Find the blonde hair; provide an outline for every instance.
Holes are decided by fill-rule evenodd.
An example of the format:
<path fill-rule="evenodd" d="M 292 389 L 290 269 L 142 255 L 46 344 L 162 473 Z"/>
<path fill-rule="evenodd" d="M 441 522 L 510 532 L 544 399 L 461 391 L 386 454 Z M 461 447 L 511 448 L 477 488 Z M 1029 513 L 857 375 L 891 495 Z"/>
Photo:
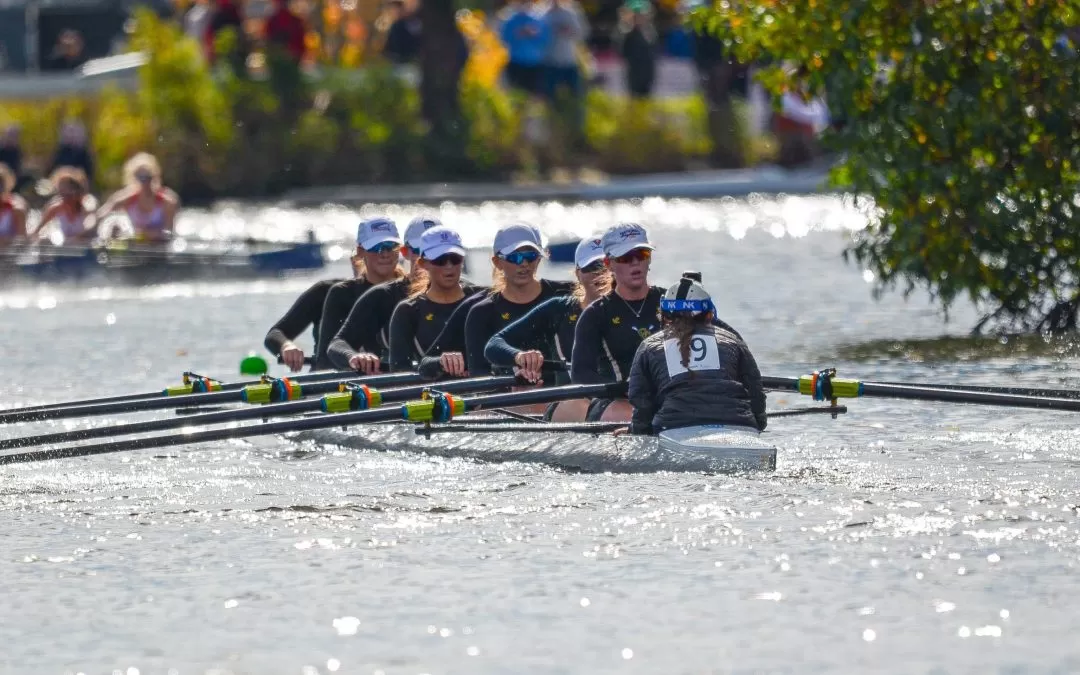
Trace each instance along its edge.
<path fill-rule="evenodd" d="M 10 167 L 6 164 L 0 162 L 0 194 L 6 194 L 11 192 L 14 190 L 16 183 L 16 179 L 14 174 Z"/>
<path fill-rule="evenodd" d="M 366 265 L 360 254 L 354 254 L 350 260 L 354 271 L 354 278 L 359 279 L 366 278 Z M 394 269 L 393 278 L 398 279 L 406 277 L 407 274 L 403 266 L 399 263 Z"/>
<path fill-rule="evenodd" d="M 417 270 L 409 284 L 406 294 L 406 299 L 412 299 L 425 293 L 430 288 L 430 278 L 426 270 L 418 265 Z"/>
<path fill-rule="evenodd" d="M 580 306 L 584 307 L 587 293 L 584 284 L 578 280 L 571 293 L 571 296 Z M 601 273 L 604 274 L 604 283 L 596 297 L 601 297 L 611 292 L 614 288 L 613 277 L 610 270 L 606 269 Z"/>
<path fill-rule="evenodd" d="M 157 159 L 151 154 L 144 152 L 140 152 L 131 157 L 124 165 L 123 170 L 123 177 L 125 185 L 132 185 L 136 182 L 135 175 L 139 169 L 146 168 L 151 172 L 155 183 L 160 183 L 162 175 L 160 165 Z"/>
<path fill-rule="evenodd" d="M 89 193 L 89 182 L 85 172 L 80 168 L 69 166 L 61 166 L 56 169 L 50 177 L 49 181 L 55 190 L 62 182 L 69 181 L 74 183 L 85 193 Z"/>
<path fill-rule="evenodd" d="M 493 297 L 502 293 L 506 288 L 507 284 L 505 275 L 501 269 L 493 265 L 492 270 L 492 285 L 488 292 L 489 296 Z"/>

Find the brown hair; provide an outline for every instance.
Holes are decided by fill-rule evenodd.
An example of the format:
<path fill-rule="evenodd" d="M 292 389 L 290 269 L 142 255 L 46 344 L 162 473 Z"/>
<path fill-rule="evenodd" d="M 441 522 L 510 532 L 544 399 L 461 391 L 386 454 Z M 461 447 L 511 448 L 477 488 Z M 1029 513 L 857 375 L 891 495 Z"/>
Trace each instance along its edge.
<path fill-rule="evenodd" d="M 575 285 L 571 293 L 571 297 L 580 305 L 584 307 L 586 295 L 586 290 L 584 285 L 579 280 Z M 614 288 L 614 278 L 610 271 L 605 268 L 605 282 L 598 293 L 597 297 L 605 296 L 611 292 Z"/>
<path fill-rule="evenodd" d="M 419 266 L 419 259 L 417 262 L 417 270 L 407 289 L 406 295 L 406 299 L 412 299 L 426 292 L 430 285 L 430 278 L 426 270 Z"/>
<path fill-rule="evenodd" d="M 713 317 L 711 311 L 693 316 L 684 313 L 676 314 L 664 314 L 663 318 L 665 323 L 664 334 L 666 338 L 674 338 L 678 343 L 682 364 L 685 368 L 689 368 L 690 352 L 690 344 L 695 330 L 710 324 Z M 693 377 L 693 370 L 689 373 Z"/>
<path fill-rule="evenodd" d="M 6 164 L 0 162 L 0 194 L 6 194 L 14 190 L 16 182 L 14 174 L 10 167 Z"/>

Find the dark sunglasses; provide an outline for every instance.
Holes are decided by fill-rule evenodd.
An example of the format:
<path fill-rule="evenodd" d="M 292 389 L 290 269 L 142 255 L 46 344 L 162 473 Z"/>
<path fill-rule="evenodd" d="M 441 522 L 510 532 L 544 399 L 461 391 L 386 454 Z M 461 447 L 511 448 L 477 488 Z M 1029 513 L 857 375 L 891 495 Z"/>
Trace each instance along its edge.
<path fill-rule="evenodd" d="M 464 261 L 464 256 L 453 253 L 448 253 L 428 261 L 431 264 L 438 267 L 444 267 L 448 265 L 455 266 L 461 265 Z"/>
<path fill-rule="evenodd" d="M 408 250 L 414 255 L 416 256 L 420 256 L 421 254 L 421 250 L 419 247 L 415 247 L 407 246 Z"/>
<path fill-rule="evenodd" d="M 647 249 L 635 249 L 625 254 L 614 258 L 614 261 L 618 263 L 625 264 L 640 261 L 647 261 L 651 260 L 651 250 Z"/>
<path fill-rule="evenodd" d="M 514 265 L 519 265 L 535 262 L 543 256 L 539 251 L 531 250 L 515 251 L 505 255 L 499 255 L 500 258 Z"/>
<path fill-rule="evenodd" d="M 368 253 L 377 254 L 393 251 L 397 251 L 400 245 L 392 241 L 386 241 L 364 250 Z"/>
<path fill-rule="evenodd" d="M 595 261 L 582 268 L 579 268 L 582 273 L 591 274 L 599 273 L 605 269 L 604 261 Z"/>

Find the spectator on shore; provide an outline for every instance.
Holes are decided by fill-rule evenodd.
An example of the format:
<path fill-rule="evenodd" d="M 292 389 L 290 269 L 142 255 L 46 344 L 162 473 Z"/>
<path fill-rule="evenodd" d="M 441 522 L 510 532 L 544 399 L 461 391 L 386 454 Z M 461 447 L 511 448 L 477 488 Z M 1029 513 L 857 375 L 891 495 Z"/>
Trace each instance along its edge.
<path fill-rule="evenodd" d="M 47 173 L 52 174 L 62 167 L 73 167 L 81 170 L 87 181 L 87 187 L 93 183 L 94 169 L 94 162 L 88 147 L 88 139 L 85 126 L 77 120 L 64 122 L 60 134 L 60 142 Z"/>
<path fill-rule="evenodd" d="M 579 64 L 579 56 L 589 32 L 588 24 L 576 0 L 553 0 L 551 5 L 542 17 L 551 35 L 548 51 L 544 61 L 546 69 L 546 89 L 548 96 L 554 100 L 564 90 L 575 99 L 581 96 L 581 78 Z"/>
<path fill-rule="evenodd" d="M 656 77 L 656 48 L 658 37 L 652 21 L 651 7 L 642 0 L 632 0 L 625 5 L 624 19 L 620 28 L 620 50 L 626 64 L 626 84 L 631 97 L 638 99 L 646 99 L 651 97 Z"/>
<path fill-rule="evenodd" d="M 195 0 L 186 12 L 183 19 L 184 31 L 187 36 L 202 45 L 208 30 L 213 11 L 209 5 L 208 0 Z"/>
<path fill-rule="evenodd" d="M 235 31 L 238 42 L 236 47 L 234 67 L 241 66 L 246 62 L 246 36 L 243 24 L 243 17 L 239 9 L 232 0 L 212 0 L 212 6 L 211 15 L 204 36 L 204 47 L 208 61 L 212 63 L 216 62 L 216 55 L 215 42 L 219 34 L 226 29 L 231 29 Z"/>
<path fill-rule="evenodd" d="M 513 0 L 504 10 L 505 17 L 500 29 L 500 35 L 509 53 L 509 61 L 506 66 L 507 81 L 512 89 L 526 93 L 531 98 L 538 98 L 543 94 L 545 72 L 544 61 L 547 55 L 552 36 L 548 24 L 539 17 L 536 5 L 529 0 Z"/>
<path fill-rule="evenodd" d="M 780 101 L 780 110 L 774 114 L 773 129 L 780 146 L 778 162 L 781 166 L 790 168 L 811 162 L 820 155 L 818 137 L 830 124 L 829 110 L 821 97 L 812 97 L 804 86 L 784 93 Z"/>
<path fill-rule="evenodd" d="M 418 11 L 408 8 L 403 0 L 391 0 L 389 8 L 393 18 L 387 33 L 386 40 L 382 52 L 387 59 L 396 64 L 401 65 L 412 63 L 416 61 L 419 55 L 420 49 L 421 25 Z"/>
<path fill-rule="evenodd" d="M 60 33 L 51 53 L 46 60 L 45 65 L 46 70 L 74 70 L 87 61 L 84 53 L 84 42 L 80 33 L 76 30 L 68 29 Z"/>
<path fill-rule="evenodd" d="M 277 49 L 286 55 L 298 65 L 303 61 L 306 53 L 306 41 L 307 25 L 303 18 L 291 11 L 288 0 L 272 0 L 275 10 L 267 19 L 264 26 L 264 37 L 268 47 Z"/>

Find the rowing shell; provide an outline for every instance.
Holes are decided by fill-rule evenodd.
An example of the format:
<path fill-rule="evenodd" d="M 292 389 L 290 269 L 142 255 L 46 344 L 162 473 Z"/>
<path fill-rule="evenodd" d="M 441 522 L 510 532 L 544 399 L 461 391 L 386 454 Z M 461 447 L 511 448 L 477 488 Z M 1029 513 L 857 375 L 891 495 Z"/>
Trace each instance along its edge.
<path fill-rule="evenodd" d="M 773 471 L 776 466 L 777 447 L 761 438 L 760 432 L 753 428 L 715 425 L 690 427 L 662 432 L 659 436 L 614 436 L 608 433 L 558 432 L 529 432 L 513 431 L 513 425 L 507 425 L 507 430 L 494 432 L 498 425 L 492 425 L 483 433 L 467 431 L 419 435 L 414 424 L 394 423 L 302 432 L 291 437 L 297 441 L 355 449 L 386 451 L 412 451 L 438 456 L 504 462 L 514 461 L 537 462 L 585 472 L 633 473 L 659 471 L 679 471 L 721 473 L 755 471 Z"/>

